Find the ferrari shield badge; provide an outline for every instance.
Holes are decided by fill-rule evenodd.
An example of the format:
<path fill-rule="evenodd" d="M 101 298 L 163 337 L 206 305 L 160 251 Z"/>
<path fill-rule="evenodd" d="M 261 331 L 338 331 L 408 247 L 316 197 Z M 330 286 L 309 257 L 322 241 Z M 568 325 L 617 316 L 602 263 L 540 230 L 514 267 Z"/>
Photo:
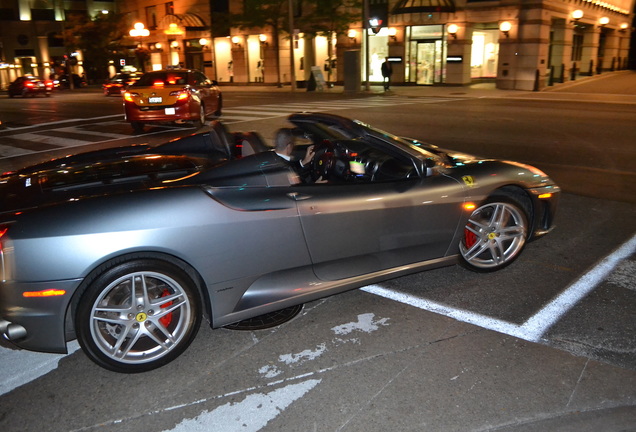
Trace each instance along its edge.
<path fill-rule="evenodd" d="M 466 175 L 468 176 L 463 176 L 462 179 L 467 186 L 469 187 L 473 187 L 475 186 L 474 179 L 472 176 L 470 176 Z"/>

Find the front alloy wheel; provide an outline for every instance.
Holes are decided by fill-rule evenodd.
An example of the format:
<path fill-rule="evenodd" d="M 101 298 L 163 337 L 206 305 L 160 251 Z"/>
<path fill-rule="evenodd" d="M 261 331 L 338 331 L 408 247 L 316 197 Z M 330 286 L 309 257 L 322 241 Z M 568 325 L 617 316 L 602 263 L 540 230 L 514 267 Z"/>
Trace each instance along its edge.
<path fill-rule="evenodd" d="M 472 270 L 485 272 L 498 270 L 508 265 L 516 259 L 524 247 L 528 233 L 528 219 L 522 205 L 514 200 L 502 196 L 477 208 L 471 215 L 464 229 L 464 235 L 459 247 L 463 265 Z"/>
<path fill-rule="evenodd" d="M 84 294 L 79 305 L 76 327 L 80 344 L 89 357 L 97 364 L 113 371 L 129 373 L 148 371 L 167 364 L 183 352 L 194 338 L 200 323 L 200 307 L 194 282 L 182 269 L 170 263 L 154 260 L 140 259 L 114 267 L 97 277 Z"/>

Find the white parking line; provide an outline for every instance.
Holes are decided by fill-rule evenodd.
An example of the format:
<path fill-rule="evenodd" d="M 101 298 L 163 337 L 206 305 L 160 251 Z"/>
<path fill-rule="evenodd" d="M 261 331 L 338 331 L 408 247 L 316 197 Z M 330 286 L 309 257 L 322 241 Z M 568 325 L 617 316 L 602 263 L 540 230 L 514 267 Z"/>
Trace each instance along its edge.
<path fill-rule="evenodd" d="M 625 243 L 590 270 L 524 323 L 519 325 L 476 313 L 452 307 L 375 285 L 363 287 L 361 290 L 425 310 L 447 316 L 457 320 L 533 342 L 539 342 L 545 333 L 581 300 L 598 286 L 620 262 L 636 252 L 636 234 L 630 240 Z"/>

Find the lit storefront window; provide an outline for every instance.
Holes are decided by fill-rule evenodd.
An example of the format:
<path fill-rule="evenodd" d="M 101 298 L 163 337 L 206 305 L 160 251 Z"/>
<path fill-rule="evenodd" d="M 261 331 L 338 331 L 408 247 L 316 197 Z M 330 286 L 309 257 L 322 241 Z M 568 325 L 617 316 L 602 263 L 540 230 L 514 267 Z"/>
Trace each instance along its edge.
<path fill-rule="evenodd" d="M 369 54 L 370 58 L 369 67 L 369 81 L 383 81 L 383 77 L 381 71 L 381 66 L 385 59 L 385 58 L 389 56 L 388 45 L 389 39 L 388 28 L 384 27 L 375 35 L 369 28 Z M 363 51 L 363 59 L 365 60 L 366 51 Z M 363 77 L 363 81 L 367 78 Z"/>
<path fill-rule="evenodd" d="M 250 82 L 262 82 L 263 80 L 264 66 L 265 68 L 259 37 L 259 35 L 249 35 L 247 39 L 248 73 Z"/>
<path fill-rule="evenodd" d="M 233 66 L 231 47 L 232 49 L 232 43 L 230 37 L 217 37 L 214 41 L 215 46 L 216 64 L 216 74 L 218 82 L 234 82 L 234 64 Z"/>
<path fill-rule="evenodd" d="M 471 55 L 471 78 L 495 78 L 497 74 L 498 51 L 499 47 L 498 42 L 499 30 L 475 30 L 473 33 Z"/>

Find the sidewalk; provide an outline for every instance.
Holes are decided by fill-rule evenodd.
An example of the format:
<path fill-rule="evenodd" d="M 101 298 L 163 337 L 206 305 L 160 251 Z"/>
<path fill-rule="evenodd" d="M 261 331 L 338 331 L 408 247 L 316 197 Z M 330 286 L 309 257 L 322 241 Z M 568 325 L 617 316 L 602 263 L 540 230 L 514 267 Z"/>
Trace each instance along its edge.
<path fill-rule="evenodd" d="M 379 95 L 413 97 L 499 98 L 562 99 L 570 99 L 581 98 L 579 90 L 583 84 L 589 88 L 590 83 L 603 82 L 617 78 L 629 78 L 633 75 L 636 81 L 636 72 L 627 70 L 625 71 L 610 72 L 588 77 L 580 77 L 575 80 L 546 87 L 540 91 L 506 90 L 497 89 L 495 83 L 478 83 L 458 86 L 450 85 L 428 86 L 404 85 L 393 85 L 389 91 L 384 91 L 382 84 L 372 85 L 367 92 L 364 83 L 360 86 L 360 92 L 351 94 L 366 95 Z M 250 84 L 246 85 L 231 85 L 222 83 L 220 86 L 222 91 L 230 93 L 247 92 L 257 92 L 290 93 L 292 88 L 288 85 L 283 86 Z M 589 90 L 584 92 L 590 100 L 612 102 L 636 104 L 636 92 L 630 88 L 623 94 L 606 94 Z M 343 86 L 338 85 L 321 91 L 308 92 L 305 88 L 297 88 L 294 93 L 335 94 L 345 94 Z"/>

